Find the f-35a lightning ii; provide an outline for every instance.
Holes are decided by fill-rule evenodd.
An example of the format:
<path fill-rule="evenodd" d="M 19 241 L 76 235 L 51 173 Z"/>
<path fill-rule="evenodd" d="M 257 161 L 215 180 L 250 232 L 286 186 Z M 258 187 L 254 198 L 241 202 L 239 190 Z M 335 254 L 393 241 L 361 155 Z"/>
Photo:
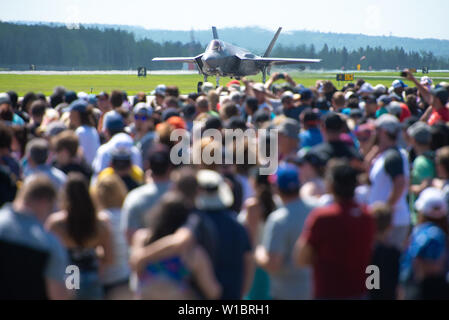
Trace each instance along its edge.
<path fill-rule="evenodd" d="M 219 76 L 235 78 L 239 80 L 242 76 L 255 75 L 262 71 L 263 79 L 265 84 L 267 72 L 269 74 L 272 65 L 303 64 L 316 63 L 321 62 L 321 59 L 304 59 L 282 58 L 271 58 L 269 56 L 282 29 L 278 29 L 274 37 L 270 43 L 265 53 L 262 57 L 256 55 L 245 49 L 227 43 L 219 39 L 216 27 L 212 27 L 213 35 L 213 39 L 206 48 L 205 52 L 195 57 L 177 57 L 155 58 L 151 60 L 154 61 L 195 63 L 199 71 L 204 77 L 205 82 L 208 76 L 216 76 L 217 86 L 219 85 Z"/>

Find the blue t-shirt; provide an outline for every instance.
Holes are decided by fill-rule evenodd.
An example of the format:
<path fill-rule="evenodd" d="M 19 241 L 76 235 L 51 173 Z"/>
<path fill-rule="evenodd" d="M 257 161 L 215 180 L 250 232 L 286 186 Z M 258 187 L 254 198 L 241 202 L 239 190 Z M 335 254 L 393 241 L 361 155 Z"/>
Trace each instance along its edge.
<path fill-rule="evenodd" d="M 216 244 L 215 259 L 213 259 L 214 268 L 217 279 L 221 285 L 223 290 L 221 299 L 228 300 L 234 300 L 241 299 L 243 285 L 244 267 L 244 255 L 252 250 L 250 242 L 246 229 L 238 222 L 233 212 L 229 210 L 225 210 L 201 211 L 197 213 L 201 216 L 206 216 L 209 221 L 213 224 L 216 236 Z"/>
<path fill-rule="evenodd" d="M 314 127 L 300 133 L 299 135 L 300 141 L 300 146 L 301 148 L 308 147 L 312 147 L 319 144 L 323 142 L 323 138 L 320 129 L 316 127 Z"/>
<path fill-rule="evenodd" d="M 7 270 L 12 268 L 16 271 L 9 274 L 0 287 L 0 297 L 3 293 L 1 289 L 8 288 L 7 282 L 15 284 L 8 289 L 15 292 L 6 293 L 11 297 L 28 297 L 31 291 L 36 290 L 35 285 L 44 283 L 43 279 L 50 279 L 64 284 L 68 262 L 67 252 L 56 237 L 45 230 L 41 222 L 31 214 L 15 212 L 11 206 L 7 205 L 0 210 L 0 239 L 1 251 L 7 255 L 2 257 L 2 270 Z M 7 252 L 11 252 L 11 248 L 14 248 L 14 253 L 9 256 Z M 19 270 L 25 269 L 33 271 L 25 272 Z M 40 259 L 28 259 L 32 256 Z M 34 278 L 27 279 L 29 276 Z M 23 263 L 27 264 L 25 268 Z"/>

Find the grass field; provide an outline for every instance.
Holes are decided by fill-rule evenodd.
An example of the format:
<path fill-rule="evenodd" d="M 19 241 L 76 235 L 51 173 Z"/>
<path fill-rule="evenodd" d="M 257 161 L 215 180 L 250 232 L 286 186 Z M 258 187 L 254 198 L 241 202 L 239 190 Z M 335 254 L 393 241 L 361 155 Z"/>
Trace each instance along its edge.
<path fill-rule="evenodd" d="M 155 88 L 157 84 L 173 85 L 177 85 L 183 95 L 185 94 L 196 91 L 197 82 L 203 80 L 202 75 L 149 75 L 145 78 L 139 78 L 133 75 L 66 75 L 12 74 L 0 74 L 0 92 L 5 92 L 10 90 L 14 90 L 21 96 L 30 91 L 41 92 L 47 95 L 52 93 L 54 87 L 61 85 L 67 88 L 78 92 L 83 91 L 89 93 L 98 93 L 102 91 L 109 92 L 114 89 L 118 89 L 126 91 L 129 95 L 133 95 L 141 91 L 148 93 Z M 306 87 L 315 85 L 316 81 L 320 79 L 327 79 L 332 80 L 340 89 L 344 84 L 335 82 L 336 73 L 319 73 L 311 72 L 309 73 L 297 72 L 290 73 L 295 81 L 302 84 Z M 379 84 L 390 86 L 394 79 L 399 78 L 398 73 L 386 72 L 368 72 L 366 73 L 355 73 L 355 80 L 362 78 L 374 85 Z M 444 81 L 449 81 L 449 72 L 443 73 L 435 72 L 428 75 L 434 79 L 434 83 L 438 83 Z M 220 83 L 224 86 L 230 79 L 226 78 L 221 78 Z M 261 81 L 261 75 L 250 77 L 257 81 Z M 210 76 L 209 81 L 215 84 L 215 78 Z M 421 74 L 417 74 L 416 77 L 421 77 Z"/>

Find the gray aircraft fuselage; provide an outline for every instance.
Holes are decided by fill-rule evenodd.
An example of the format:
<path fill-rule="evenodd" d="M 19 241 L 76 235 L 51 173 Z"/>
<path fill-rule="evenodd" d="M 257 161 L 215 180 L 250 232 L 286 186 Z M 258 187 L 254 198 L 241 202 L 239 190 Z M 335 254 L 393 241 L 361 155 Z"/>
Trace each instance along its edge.
<path fill-rule="evenodd" d="M 213 39 L 208 45 L 205 52 L 201 58 L 196 58 L 202 60 L 198 64 L 200 67 L 203 74 L 210 76 L 218 76 L 241 77 L 248 75 L 257 75 L 261 70 L 256 61 L 250 60 L 243 60 L 240 58 L 246 58 L 253 59 L 259 57 L 245 49 L 238 47 L 217 39 Z"/>

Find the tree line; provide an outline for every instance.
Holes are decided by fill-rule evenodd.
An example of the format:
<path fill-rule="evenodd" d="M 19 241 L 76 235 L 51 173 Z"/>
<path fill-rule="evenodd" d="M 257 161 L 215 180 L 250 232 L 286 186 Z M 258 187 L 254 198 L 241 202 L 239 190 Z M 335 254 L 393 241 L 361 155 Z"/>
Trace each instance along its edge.
<path fill-rule="evenodd" d="M 136 40 L 134 34 L 122 30 L 110 29 L 86 28 L 82 26 L 75 29 L 64 26 L 24 25 L 0 22 L 0 67 L 12 67 L 20 65 L 36 65 L 39 70 L 45 67 L 52 67 L 72 69 L 117 69 L 121 70 L 134 69 L 140 66 L 145 66 L 151 69 L 180 69 L 183 65 L 174 63 L 151 63 L 152 58 L 158 56 L 164 57 L 177 56 L 194 56 L 202 52 L 205 48 L 198 42 L 186 43 L 167 41 L 161 43 L 146 39 Z M 432 52 L 407 52 L 401 47 L 386 50 L 380 47 L 368 47 L 350 51 L 344 47 L 340 49 L 330 48 L 325 44 L 322 49 L 318 50 L 312 45 L 308 46 L 304 45 L 293 47 L 277 45 L 271 56 L 287 57 L 322 58 L 323 62 L 309 67 L 317 69 L 355 69 L 358 63 L 362 65 L 362 69 L 367 70 L 370 66 L 373 70 L 403 68 L 403 67 L 420 68 L 426 66 L 432 69 L 449 69 L 449 58 L 436 57 Z"/>

